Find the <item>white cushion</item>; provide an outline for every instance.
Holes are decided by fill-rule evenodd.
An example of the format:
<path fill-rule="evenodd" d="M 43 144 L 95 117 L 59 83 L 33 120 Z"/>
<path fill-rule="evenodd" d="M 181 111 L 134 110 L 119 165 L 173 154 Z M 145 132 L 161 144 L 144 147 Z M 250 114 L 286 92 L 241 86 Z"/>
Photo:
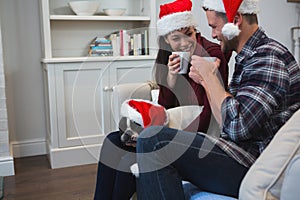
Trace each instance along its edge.
<path fill-rule="evenodd" d="M 169 119 L 169 122 L 168 127 L 180 130 L 184 130 L 188 125 L 200 115 L 203 109 L 203 106 L 194 105 L 191 105 L 187 106 L 181 106 L 169 109 L 167 111 Z"/>
<path fill-rule="evenodd" d="M 299 186 L 300 180 L 300 155 L 297 155 L 297 156 L 293 158 L 286 171 L 285 176 L 283 183 L 283 187 L 282 187 L 280 200 L 299 200 L 300 194 Z"/>
<path fill-rule="evenodd" d="M 261 200 L 268 199 L 279 199 L 283 179 L 283 175 L 289 163 L 297 153 L 299 148 L 300 134 L 300 127 L 299 123 L 300 119 L 300 110 L 298 110 L 284 126 L 280 129 L 271 142 L 261 155 L 249 170 L 246 175 L 242 182 L 240 189 L 239 199 L 244 200 L 250 200 L 257 199 Z"/>

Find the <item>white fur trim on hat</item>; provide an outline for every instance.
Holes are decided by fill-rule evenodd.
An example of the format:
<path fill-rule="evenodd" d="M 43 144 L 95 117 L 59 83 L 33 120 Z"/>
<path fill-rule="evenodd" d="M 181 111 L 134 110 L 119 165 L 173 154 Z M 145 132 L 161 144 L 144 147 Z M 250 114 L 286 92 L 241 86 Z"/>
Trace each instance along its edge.
<path fill-rule="evenodd" d="M 237 25 L 236 25 L 232 23 L 227 23 L 223 26 L 222 30 L 222 34 L 229 40 L 230 40 L 235 37 L 239 35 L 240 31 Z"/>
<path fill-rule="evenodd" d="M 225 10 L 224 5 L 222 0 L 204 0 L 203 3 L 203 7 L 207 9 L 212 10 L 219 12 L 225 13 Z"/>
<path fill-rule="evenodd" d="M 128 104 L 129 100 L 127 100 L 123 102 L 121 106 L 120 111 L 121 116 L 126 117 L 131 120 L 134 121 L 139 124 L 143 127 L 144 127 L 143 118 L 142 120 L 142 115 L 135 109 Z M 144 101 L 146 100 L 142 100 L 140 101 Z"/>
<path fill-rule="evenodd" d="M 243 14 L 258 14 L 259 12 L 259 5 L 258 7 L 259 0 L 244 0 L 241 5 L 238 11 Z"/>
<path fill-rule="evenodd" d="M 186 11 L 182 12 L 179 12 L 170 14 L 163 17 L 157 21 L 157 32 L 159 36 L 162 36 L 167 34 L 173 31 L 178 30 L 182 28 L 189 27 L 194 26 L 192 27 L 197 27 L 198 25 L 191 11 Z"/>
<path fill-rule="evenodd" d="M 137 110 L 130 106 L 128 102 L 131 100 L 133 100 L 139 102 L 146 102 L 153 105 L 154 106 L 158 106 L 163 108 L 165 115 L 165 117 L 164 124 L 161 125 L 167 125 L 169 122 L 169 117 L 167 112 L 165 108 L 162 106 L 158 104 L 156 104 L 148 100 L 140 99 L 130 99 L 124 101 L 121 106 L 120 111 L 121 116 L 126 117 L 131 120 L 139 124 L 143 127 L 144 127 L 144 124 L 143 119 L 141 113 L 137 111 Z"/>
<path fill-rule="evenodd" d="M 259 10 L 258 4 L 259 0 L 243 0 L 243 1 L 240 6 L 238 10 L 240 13 L 245 14 L 256 14 L 260 11 Z M 224 5 L 222 0 L 204 0 L 203 3 L 203 7 L 208 9 L 220 12 L 225 13 L 225 10 Z"/>

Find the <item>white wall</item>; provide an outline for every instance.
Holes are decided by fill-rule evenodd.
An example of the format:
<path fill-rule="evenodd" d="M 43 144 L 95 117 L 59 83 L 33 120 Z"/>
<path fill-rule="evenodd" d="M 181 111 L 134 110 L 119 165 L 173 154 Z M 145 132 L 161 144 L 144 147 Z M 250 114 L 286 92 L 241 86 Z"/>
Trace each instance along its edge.
<path fill-rule="evenodd" d="M 42 68 L 40 63 L 41 55 L 40 29 L 38 0 L 0 0 L 0 18 L 3 30 L 4 60 L 7 82 L 8 91 L 7 96 L 8 100 L 8 110 L 10 134 L 10 139 L 13 145 L 15 156 L 23 156 L 41 154 L 45 154 L 45 133 L 46 131 L 43 92 Z M 260 4 L 261 10 L 259 17 L 260 25 L 264 27 L 268 35 L 278 40 L 284 44 L 292 51 L 292 45 L 290 28 L 294 26 L 299 26 L 299 12 L 295 3 L 287 3 L 286 0 L 261 0 Z M 201 8 L 201 0 L 193 0 L 194 5 L 193 10 L 199 22 L 202 34 L 209 39 L 210 38 L 210 29 L 207 25 L 206 18 Z M 170 2 L 173 0 L 157 0 L 158 4 L 165 2 Z"/>
<path fill-rule="evenodd" d="M 7 87 L 8 111 L 10 134 L 10 140 L 13 146 L 15 156 L 22 156 L 40 154 L 45 153 L 45 114 L 43 92 L 43 86 L 41 61 L 41 50 L 40 23 L 38 0 L 0 0 L 0 18 L 2 27 L 4 64 L 7 81 Z"/>
<path fill-rule="evenodd" d="M 2 41 L 1 26 L 1 22 L 0 24 L 0 176 L 6 176 L 13 175 L 14 173 L 14 167 L 13 158 L 10 151 L 9 144 L 9 140 L 8 121 L 7 111 L 6 100 L 6 86 L 4 69 Z"/>

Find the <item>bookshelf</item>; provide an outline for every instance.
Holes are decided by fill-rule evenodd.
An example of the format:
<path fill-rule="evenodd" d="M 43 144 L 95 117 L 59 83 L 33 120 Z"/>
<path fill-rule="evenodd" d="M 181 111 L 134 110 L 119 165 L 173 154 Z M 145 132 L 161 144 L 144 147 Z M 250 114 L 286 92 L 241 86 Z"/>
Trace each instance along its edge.
<path fill-rule="evenodd" d="M 126 1 L 120 0 L 116 0 L 113 4 L 108 0 L 100 1 L 100 7 L 95 15 L 91 16 L 78 16 L 72 12 L 68 5 L 69 0 L 41 0 L 40 7 L 42 19 L 43 52 L 43 59 L 48 60 L 52 58 L 86 57 L 88 54 L 88 46 L 92 39 L 97 36 L 102 37 L 114 32 L 122 29 L 126 30 L 130 30 L 138 28 L 147 28 L 149 31 L 149 42 L 151 51 L 149 55 L 155 55 L 157 46 L 156 45 L 156 1 L 138 0 L 130 0 Z M 115 5 L 124 6 L 127 10 L 125 14 L 121 16 L 106 16 L 100 11 L 104 8 L 111 7 L 115 7 Z"/>

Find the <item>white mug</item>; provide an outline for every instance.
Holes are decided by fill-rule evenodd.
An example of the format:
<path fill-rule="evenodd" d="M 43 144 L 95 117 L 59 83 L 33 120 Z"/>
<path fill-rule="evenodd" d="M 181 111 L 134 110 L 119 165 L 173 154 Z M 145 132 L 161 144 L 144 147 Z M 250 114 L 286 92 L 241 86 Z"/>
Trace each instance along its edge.
<path fill-rule="evenodd" d="M 175 54 L 179 56 L 180 58 L 180 71 L 177 73 L 182 74 L 186 74 L 188 70 L 188 66 L 190 61 L 190 52 L 172 52 L 172 54 Z"/>
<path fill-rule="evenodd" d="M 216 57 L 203 57 L 206 61 L 213 62 L 215 62 L 216 61 Z"/>

